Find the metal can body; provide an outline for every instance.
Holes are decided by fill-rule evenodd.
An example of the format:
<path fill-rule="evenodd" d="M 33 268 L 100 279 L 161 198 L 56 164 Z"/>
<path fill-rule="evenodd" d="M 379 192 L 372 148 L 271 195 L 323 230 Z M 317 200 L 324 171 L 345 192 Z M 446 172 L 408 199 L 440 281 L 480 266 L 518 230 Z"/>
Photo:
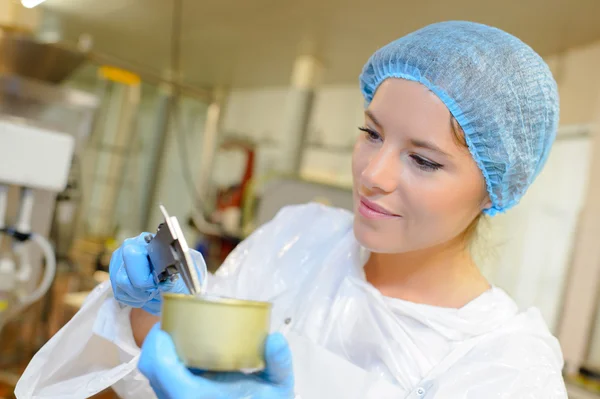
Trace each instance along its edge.
<path fill-rule="evenodd" d="M 247 301 L 215 297 L 200 297 L 177 294 L 165 294 L 163 301 L 161 328 L 171 335 L 179 356 L 187 367 L 201 370 L 216 371 L 260 370 L 264 368 L 264 344 L 269 331 L 271 303 Z"/>

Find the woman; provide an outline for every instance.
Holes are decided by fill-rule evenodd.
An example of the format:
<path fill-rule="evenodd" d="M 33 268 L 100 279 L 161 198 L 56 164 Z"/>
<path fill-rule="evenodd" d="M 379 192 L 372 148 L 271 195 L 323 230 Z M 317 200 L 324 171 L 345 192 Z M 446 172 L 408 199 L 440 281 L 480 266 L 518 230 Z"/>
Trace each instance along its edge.
<path fill-rule="evenodd" d="M 313 204 L 287 208 L 243 242 L 208 283 L 212 293 L 273 302 L 272 331 L 282 331 L 292 350 L 280 334 L 271 335 L 266 346 L 267 370 L 262 375 L 243 376 L 217 375 L 209 379 L 190 374 L 177 359 L 169 336 L 155 326 L 160 307 L 159 292 L 183 290 L 180 283 L 156 287 L 151 281 L 143 238 L 128 240 L 114 255 L 110 265 L 112 290 L 108 285 L 98 287 L 75 318 L 34 357 L 16 393 L 47 396 L 61 385 L 93 391 L 113 385 L 123 398 L 149 397 L 148 381 L 135 370 L 142 345 L 140 368 L 160 397 L 193 397 L 328 398 L 567 398 L 561 375 L 563 362 L 558 344 L 535 309 L 521 312 L 503 291 L 489 285 L 472 260 L 468 248 L 481 214 L 495 215 L 516 205 L 545 163 L 558 126 L 558 96 L 555 81 L 543 60 L 530 48 L 511 35 L 494 28 L 467 22 L 444 22 L 425 27 L 378 50 L 365 65 L 359 81 L 367 106 L 353 156 L 355 213 Z"/>

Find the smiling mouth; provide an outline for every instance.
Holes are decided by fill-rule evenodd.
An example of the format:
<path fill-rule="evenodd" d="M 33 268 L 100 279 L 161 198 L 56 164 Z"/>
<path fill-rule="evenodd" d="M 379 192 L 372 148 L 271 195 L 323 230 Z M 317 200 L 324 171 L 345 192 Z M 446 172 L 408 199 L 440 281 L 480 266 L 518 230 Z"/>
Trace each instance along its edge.
<path fill-rule="evenodd" d="M 358 209 L 359 213 L 363 216 L 370 219 L 395 218 L 402 217 L 399 215 L 389 211 L 383 207 L 361 196 L 360 203 Z"/>

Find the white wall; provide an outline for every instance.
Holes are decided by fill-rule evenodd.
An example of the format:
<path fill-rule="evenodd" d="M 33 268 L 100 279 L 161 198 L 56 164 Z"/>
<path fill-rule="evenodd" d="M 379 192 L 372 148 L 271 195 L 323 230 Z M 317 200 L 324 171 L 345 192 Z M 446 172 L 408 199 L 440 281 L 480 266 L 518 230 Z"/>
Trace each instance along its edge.
<path fill-rule="evenodd" d="M 550 328 L 555 332 L 561 310 L 563 292 L 570 262 L 577 224 L 582 207 L 587 184 L 590 159 L 590 138 L 567 138 L 556 141 L 546 166 L 518 206 L 504 214 L 490 220 L 490 230 L 479 249 L 485 254 L 480 264 L 484 272 L 491 282 L 503 288 L 524 308 L 532 306 L 538 307 Z"/>
<path fill-rule="evenodd" d="M 309 124 L 308 140 L 310 145 L 305 155 L 302 172 L 304 176 L 327 181 L 334 181 L 341 185 L 352 185 L 351 166 L 351 151 L 359 131 L 358 127 L 364 125 L 364 100 L 357 86 L 327 86 L 318 91 L 315 98 L 314 107 Z"/>
<path fill-rule="evenodd" d="M 598 184 L 600 180 L 600 170 L 598 161 L 600 146 L 600 140 L 597 136 L 600 132 L 597 125 L 600 120 L 600 78 L 597 72 L 600 64 L 600 41 L 584 47 L 572 49 L 560 55 L 549 57 L 548 61 L 557 78 L 561 99 L 561 121 L 565 124 L 583 124 L 594 123 L 595 136 L 592 141 L 592 146 L 596 152 L 592 154 L 590 184 L 579 224 L 577 244 L 574 250 L 568 278 L 568 291 L 564 296 L 564 314 L 559 333 L 569 373 L 574 373 L 583 361 L 600 368 L 600 307 L 597 282 L 600 275 L 600 259 L 598 249 L 598 230 L 600 211 Z M 573 179 L 580 178 L 574 173 Z M 591 330 L 591 338 L 587 335 Z"/>
<path fill-rule="evenodd" d="M 287 91 L 284 87 L 274 89 L 248 90 L 233 91 L 228 98 L 223 118 L 222 131 L 223 135 L 230 135 L 247 137 L 252 139 L 260 145 L 260 149 L 257 154 L 256 174 L 262 174 L 277 169 L 279 160 L 278 148 L 284 138 L 281 134 L 283 127 L 283 115 Z M 239 170 L 233 166 L 228 172 L 220 168 L 219 159 L 216 159 L 216 177 L 220 182 L 224 182 L 229 174 L 239 174 Z M 240 166 L 238 162 L 235 166 Z"/>
<path fill-rule="evenodd" d="M 558 83 L 561 100 L 561 125 L 583 124 L 593 122 L 597 111 L 595 110 L 600 92 L 600 75 L 597 68 L 600 64 L 600 41 L 588 46 L 572 49 L 561 54 L 546 58 L 548 63 Z"/>

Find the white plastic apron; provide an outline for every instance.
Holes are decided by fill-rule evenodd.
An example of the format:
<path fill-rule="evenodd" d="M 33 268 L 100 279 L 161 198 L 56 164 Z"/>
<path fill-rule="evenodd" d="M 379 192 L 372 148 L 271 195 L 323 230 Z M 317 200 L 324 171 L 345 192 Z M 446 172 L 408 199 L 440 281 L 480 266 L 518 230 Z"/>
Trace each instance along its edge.
<path fill-rule="evenodd" d="M 366 371 L 324 348 L 293 332 L 284 332 L 293 354 L 297 399 L 330 399 L 334 398 L 355 399 L 396 399 L 400 398 L 411 399 L 426 399 L 435 397 L 435 379 L 444 373 L 477 345 L 481 341 L 489 336 L 481 336 L 465 342 L 460 345 L 449 354 L 408 394 L 398 386 L 381 378 L 377 374 Z"/>

